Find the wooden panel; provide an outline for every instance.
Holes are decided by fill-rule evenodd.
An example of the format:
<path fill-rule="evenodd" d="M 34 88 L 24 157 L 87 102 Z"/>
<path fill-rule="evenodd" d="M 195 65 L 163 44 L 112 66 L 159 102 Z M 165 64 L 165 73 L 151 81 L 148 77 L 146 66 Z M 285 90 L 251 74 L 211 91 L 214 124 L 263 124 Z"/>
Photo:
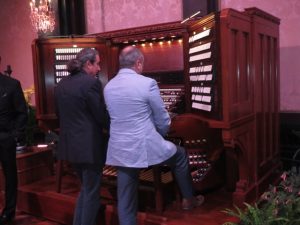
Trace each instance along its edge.
<path fill-rule="evenodd" d="M 183 56 L 182 39 L 178 39 L 176 40 L 172 40 L 156 42 L 151 45 L 149 43 L 138 45 L 138 46 L 144 54 L 145 58 L 144 69 L 144 73 L 151 72 L 177 71 L 183 71 Z"/>
<path fill-rule="evenodd" d="M 221 13 L 221 34 L 220 38 L 221 44 L 222 78 L 222 86 L 223 90 L 222 93 L 224 106 L 223 107 L 224 121 L 233 121 L 251 114 L 253 109 L 253 91 L 252 87 L 253 83 L 253 79 L 250 73 L 250 55 L 251 51 L 250 32 L 251 31 L 250 24 L 250 18 L 238 12 L 231 10 L 225 11 Z"/>
<path fill-rule="evenodd" d="M 53 175 L 53 154 L 51 148 L 41 148 L 43 149 L 35 148 L 28 148 L 25 153 L 17 154 L 17 165 L 18 185 L 20 186 L 34 182 L 51 175 Z M 0 190 L 4 190 L 5 181 L 4 180 L 2 168 L 0 166 Z"/>
<path fill-rule="evenodd" d="M 265 179 L 269 171 L 280 166 L 279 159 L 279 88 L 279 49 L 279 29 L 278 31 L 279 20 L 267 14 L 263 17 L 260 16 L 261 11 L 253 12 L 252 9 L 248 9 L 248 13 L 252 16 L 254 21 L 253 26 L 253 32 L 252 36 L 253 40 L 253 54 L 258 57 L 253 57 L 256 84 L 255 87 L 255 103 L 256 123 L 257 131 L 256 136 L 257 144 L 256 148 L 257 152 L 257 161 L 258 177 L 261 179 Z"/>
<path fill-rule="evenodd" d="M 246 9 L 246 13 L 240 13 L 234 10 L 229 9 L 221 12 L 221 39 L 223 104 L 224 122 L 228 122 L 228 127 L 223 128 L 223 141 L 229 152 L 228 156 L 233 160 L 237 160 L 238 168 L 238 175 L 233 199 L 236 204 L 242 204 L 243 202 L 252 198 L 257 198 L 272 180 L 278 177 L 278 170 L 280 166 L 278 150 L 278 112 L 279 108 L 278 51 L 278 30 L 279 20 L 276 18 L 256 8 Z M 230 174 L 228 179 L 231 184 L 235 181 L 230 181 Z"/>

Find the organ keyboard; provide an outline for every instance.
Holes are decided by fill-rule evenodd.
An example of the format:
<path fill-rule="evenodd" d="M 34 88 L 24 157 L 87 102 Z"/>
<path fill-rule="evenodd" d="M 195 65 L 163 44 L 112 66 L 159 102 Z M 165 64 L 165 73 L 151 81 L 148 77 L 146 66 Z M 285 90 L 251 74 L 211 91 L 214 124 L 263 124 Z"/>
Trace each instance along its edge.
<path fill-rule="evenodd" d="M 163 100 L 167 110 L 170 112 L 174 112 L 175 113 L 181 112 L 185 110 L 184 98 L 185 98 L 184 86 L 182 85 L 173 85 L 163 86 L 159 85 L 161 96 Z"/>

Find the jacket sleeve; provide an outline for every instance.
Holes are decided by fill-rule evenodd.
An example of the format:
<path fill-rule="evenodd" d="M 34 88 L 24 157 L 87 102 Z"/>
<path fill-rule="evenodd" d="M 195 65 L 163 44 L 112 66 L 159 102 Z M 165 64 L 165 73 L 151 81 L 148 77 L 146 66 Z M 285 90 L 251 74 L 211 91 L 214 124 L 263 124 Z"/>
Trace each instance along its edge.
<path fill-rule="evenodd" d="M 59 118 L 59 114 L 58 99 L 58 86 L 55 86 L 54 91 L 54 101 L 55 113 L 57 117 L 58 118 Z"/>
<path fill-rule="evenodd" d="M 163 136 L 164 136 L 168 133 L 170 125 L 171 122 L 170 117 L 166 109 L 162 99 L 160 93 L 158 86 L 155 80 L 152 80 L 150 87 L 149 102 L 152 112 L 152 116 L 153 122 L 158 132 Z"/>
<path fill-rule="evenodd" d="M 24 131 L 27 124 L 28 114 L 27 110 L 27 106 L 22 89 L 19 81 L 17 81 L 15 89 L 13 96 L 13 104 L 15 111 L 15 131 L 14 131 L 16 136 L 20 135 Z"/>
<path fill-rule="evenodd" d="M 89 108 L 91 112 L 98 124 L 102 126 L 103 128 L 108 129 L 109 125 L 109 116 L 107 111 L 106 108 L 103 95 L 103 90 L 101 82 L 98 80 L 97 79 L 93 85 L 92 85 L 87 94 L 87 103 Z"/>

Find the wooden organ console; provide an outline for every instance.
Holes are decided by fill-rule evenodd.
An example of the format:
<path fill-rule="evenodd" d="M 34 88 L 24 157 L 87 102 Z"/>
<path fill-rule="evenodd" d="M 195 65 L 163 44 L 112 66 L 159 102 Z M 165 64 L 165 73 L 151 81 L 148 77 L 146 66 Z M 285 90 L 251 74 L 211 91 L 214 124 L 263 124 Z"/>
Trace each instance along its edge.
<path fill-rule="evenodd" d="M 107 81 L 118 72 L 118 54 L 123 47 L 130 44 L 139 47 L 145 56 L 144 74 L 157 80 L 166 108 L 172 115 L 176 114 L 172 121 L 172 127 L 168 138 L 182 140 L 182 144 L 188 151 L 193 181 L 197 190 L 204 191 L 223 185 L 233 192 L 233 203 L 239 205 L 248 200 L 258 197 L 277 176 L 281 165 L 279 160 L 278 129 L 279 94 L 279 19 L 257 8 L 249 8 L 242 12 L 231 9 L 226 9 L 186 23 L 175 22 L 102 33 L 76 38 L 60 38 L 36 39 L 33 44 L 34 73 L 36 90 L 37 118 L 44 129 L 57 129 L 57 123 L 53 101 L 53 88 L 60 79 L 67 74 L 65 70 L 65 63 L 83 47 L 94 47 L 100 51 L 102 63 L 102 78 Z M 105 175 L 113 177 L 112 169 L 108 167 Z"/>

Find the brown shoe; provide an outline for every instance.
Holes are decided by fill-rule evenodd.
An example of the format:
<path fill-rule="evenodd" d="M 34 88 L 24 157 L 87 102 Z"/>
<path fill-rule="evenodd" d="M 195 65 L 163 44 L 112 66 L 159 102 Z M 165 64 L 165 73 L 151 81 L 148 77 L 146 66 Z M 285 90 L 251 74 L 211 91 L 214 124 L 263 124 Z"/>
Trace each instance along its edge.
<path fill-rule="evenodd" d="M 190 210 L 196 207 L 198 207 L 204 203 L 204 196 L 200 195 L 198 195 L 198 196 L 190 198 L 189 199 L 183 198 L 182 205 L 182 209 L 185 210 Z"/>

